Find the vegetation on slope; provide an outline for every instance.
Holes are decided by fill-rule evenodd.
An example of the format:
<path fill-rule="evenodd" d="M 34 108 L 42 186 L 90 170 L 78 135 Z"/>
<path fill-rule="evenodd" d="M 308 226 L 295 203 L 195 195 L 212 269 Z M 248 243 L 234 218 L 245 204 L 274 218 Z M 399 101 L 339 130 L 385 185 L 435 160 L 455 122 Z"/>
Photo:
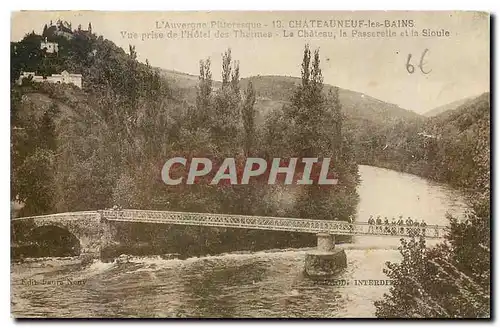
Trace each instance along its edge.
<path fill-rule="evenodd" d="M 377 130 L 369 130 L 365 136 L 366 140 L 359 145 L 358 150 L 365 154 L 363 163 L 411 173 L 455 186 L 461 188 L 475 190 L 483 190 L 490 182 L 483 179 L 489 171 L 490 145 L 490 114 L 489 93 L 485 93 L 461 106 L 454 111 L 448 112 L 420 121 L 408 121 L 392 125 L 388 125 Z"/>
<path fill-rule="evenodd" d="M 465 99 L 460 99 L 432 109 L 424 113 L 423 115 L 427 117 L 431 117 L 436 116 L 445 112 L 452 111 L 456 109 L 461 106 L 467 102 L 472 100 L 478 96 L 476 94 L 476 96 L 464 98 Z"/>
<path fill-rule="evenodd" d="M 491 267 L 490 257 L 491 253 L 491 216 L 489 192 L 482 194 L 476 194 L 473 202 L 472 209 L 464 218 L 456 218 L 450 217 L 450 229 L 444 242 L 433 248 L 426 247 L 424 238 L 414 238 L 409 241 L 402 240 L 402 245 L 399 247 L 403 260 L 399 263 L 387 263 L 387 267 L 384 271 L 393 281 L 393 285 L 385 296 L 375 303 L 377 317 L 388 318 L 489 318 L 491 314 L 491 287 L 490 283 Z"/>
<path fill-rule="evenodd" d="M 268 138 L 266 131 L 274 130 L 271 123 L 265 129 L 256 125 L 255 99 L 259 97 L 251 83 L 240 86 L 239 67 L 233 63 L 229 50 L 224 56 L 222 81 L 218 84 L 212 80 L 209 61 L 202 62 L 196 89 L 195 101 L 184 99 L 180 88 L 168 83 L 158 70 L 138 62 L 134 47 L 126 53 L 111 42 L 88 31 L 74 30 L 71 37 L 52 34 L 48 28 L 41 37 L 32 32 L 19 42 L 11 44 L 13 64 L 12 77 L 12 198 L 25 203 L 19 214 L 23 216 L 60 212 L 108 208 L 116 204 L 128 208 L 271 215 L 300 215 L 304 217 L 345 219 L 354 213 L 357 201 L 355 172 L 357 168 L 347 147 L 343 157 L 351 160 L 343 165 L 351 177 L 342 181 L 342 192 L 333 203 L 342 204 L 332 213 L 318 214 L 319 208 L 304 208 L 310 196 L 304 194 L 302 203 L 290 200 L 290 195 L 280 186 L 266 188 L 260 185 L 236 186 L 213 186 L 206 184 L 187 186 L 166 186 L 160 179 L 161 166 L 169 158 L 181 155 L 187 157 L 206 155 L 216 159 L 235 156 L 240 162 L 250 155 L 270 158 L 279 156 L 262 141 Z M 138 225 L 132 228 L 122 227 L 119 234 L 124 242 L 161 239 L 190 254 L 223 251 L 234 248 L 272 247 L 311 244 L 315 236 L 288 233 L 258 232 L 259 245 L 255 245 L 256 234 L 239 231 L 190 227 L 174 227 L 164 230 L 146 225 Z M 21 71 L 32 71 L 41 75 L 57 73 L 63 69 L 83 75 L 83 90 L 71 85 L 59 85 L 26 81 L 20 87 L 14 83 Z M 59 54 L 55 56 L 40 49 L 40 41 L 45 38 L 59 44 Z M 325 110 L 329 104 L 322 94 L 317 100 L 316 108 Z M 322 137 L 327 136 L 329 131 L 323 130 Z M 288 145 L 288 140 L 282 140 L 282 146 Z M 318 124 L 311 121 L 303 124 Z"/>
<path fill-rule="evenodd" d="M 421 158 L 430 176 L 469 189 L 471 209 L 464 218 L 449 217 L 450 229 L 444 242 L 433 248 L 427 248 L 423 238 L 402 242 L 400 249 L 403 258 L 401 263 L 388 263 L 386 272 L 395 284 L 381 300 L 375 303 L 378 317 L 417 318 L 489 318 L 491 314 L 491 287 L 490 283 L 491 267 L 491 239 L 490 170 L 490 116 L 489 93 L 486 93 L 461 106 L 454 111 L 443 113 L 426 121 L 426 129 L 440 138 L 425 137 L 426 146 Z M 418 147 L 418 141 L 411 146 Z"/>

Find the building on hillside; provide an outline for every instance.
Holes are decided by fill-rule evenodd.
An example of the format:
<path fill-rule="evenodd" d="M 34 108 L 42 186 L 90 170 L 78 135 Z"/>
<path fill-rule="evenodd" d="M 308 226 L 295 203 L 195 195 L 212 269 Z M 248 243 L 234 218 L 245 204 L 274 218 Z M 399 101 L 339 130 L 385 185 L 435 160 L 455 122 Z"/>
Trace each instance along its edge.
<path fill-rule="evenodd" d="M 73 37 L 73 33 L 71 23 L 70 23 L 66 21 L 58 20 L 55 26 L 56 28 L 55 34 L 58 35 L 66 37 L 68 39 L 74 38 Z"/>
<path fill-rule="evenodd" d="M 53 36 L 51 35 L 62 36 L 68 39 L 73 39 L 76 33 L 81 34 L 92 35 L 92 24 L 89 22 L 87 30 L 82 29 L 80 24 L 76 30 L 73 30 L 71 22 L 61 20 L 57 20 L 56 24 L 51 21 L 44 29 L 43 36 Z"/>
<path fill-rule="evenodd" d="M 50 76 L 45 77 L 37 75 L 33 72 L 23 72 L 20 76 L 17 83 L 21 86 L 23 79 L 27 78 L 31 78 L 31 81 L 41 83 L 41 82 L 56 83 L 61 83 L 72 84 L 82 89 L 82 74 L 73 74 L 66 72 L 68 71 L 64 71 L 60 74 L 53 74 Z"/>
<path fill-rule="evenodd" d="M 58 48 L 58 43 L 52 42 L 48 42 L 46 37 L 45 40 L 41 42 L 40 47 L 40 49 L 44 50 L 45 49 L 47 53 L 58 53 L 59 49 Z"/>
<path fill-rule="evenodd" d="M 71 74 L 66 71 L 64 71 L 60 74 L 52 74 L 51 76 L 47 77 L 47 81 L 51 83 L 64 83 L 73 84 L 80 88 L 82 88 L 82 75 L 80 74 Z"/>
<path fill-rule="evenodd" d="M 22 72 L 17 82 L 18 82 L 19 85 L 22 85 L 23 79 L 31 79 L 32 82 L 42 82 L 44 81 L 44 77 L 42 76 L 38 76 L 33 72 Z"/>

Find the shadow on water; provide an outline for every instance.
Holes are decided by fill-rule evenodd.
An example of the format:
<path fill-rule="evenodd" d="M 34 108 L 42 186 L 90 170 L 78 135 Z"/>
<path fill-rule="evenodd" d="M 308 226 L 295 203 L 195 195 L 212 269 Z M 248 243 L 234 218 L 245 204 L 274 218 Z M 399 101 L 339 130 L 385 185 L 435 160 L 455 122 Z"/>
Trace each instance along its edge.
<path fill-rule="evenodd" d="M 252 261 L 252 263 L 235 262 L 228 266 L 209 259 L 201 259 L 188 268 L 185 272 L 187 278 L 184 280 L 185 288 L 185 292 L 189 293 L 192 300 L 192 313 L 187 316 L 220 317 L 237 317 L 239 312 L 236 306 L 238 302 L 238 295 L 231 291 L 243 285 L 251 285 L 263 280 L 269 264 L 265 261 Z"/>
<path fill-rule="evenodd" d="M 346 301 L 342 299 L 342 287 L 333 285 L 327 282 L 318 282 L 306 277 L 303 272 L 303 256 L 295 251 L 247 255 L 226 255 L 218 257 L 201 258 L 183 268 L 183 291 L 189 300 L 190 307 L 181 313 L 186 317 L 224 318 L 239 317 L 317 317 L 332 316 L 341 308 L 345 306 Z"/>
<path fill-rule="evenodd" d="M 13 259 L 17 259 L 27 257 L 67 257 L 80 255 L 80 243 L 77 237 L 65 229 L 55 226 L 42 226 L 31 231 L 30 244 L 14 247 L 11 250 L 11 255 Z"/>

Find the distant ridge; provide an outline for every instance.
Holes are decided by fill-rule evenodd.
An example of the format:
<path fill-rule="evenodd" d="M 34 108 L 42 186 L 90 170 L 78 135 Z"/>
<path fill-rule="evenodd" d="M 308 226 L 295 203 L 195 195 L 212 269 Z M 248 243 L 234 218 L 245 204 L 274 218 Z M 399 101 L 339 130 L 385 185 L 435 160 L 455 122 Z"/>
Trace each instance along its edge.
<path fill-rule="evenodd" d="M 359 92 L 339 88 L 339 93 L 344 112 L 347 117 L 355 120 L 376 122 L 385 124 L 392 121 L 397 121 L 403 119 L 417 119 L 422 117 L 421 115 L 409 110 L 404 109 L 398 106 Z M 256 91 L 257 97 L 256 107 L 260 116 L 258 120 L 262 119 L 267 113 L 280 108 L 288 103 L 296 87 L 301 84 L 301 79 L 297 77 L 269 75 L 260 75 L 241 79 L 241 89 L 245 89 L 249 81 L 251 81 Z M 171 70 L 159 69 L 161 75 L 173 84 L 179 94 L 194 103 L 198 81 L 197 76 Z M 213 87 L 216 89 L 221 86 L 219 81 L 214 80 Z M 325 83 L 325 92 L 334 86 Z"/>
<path fill-rule="evenodd" d="M 445 112 L 455 110 L 468 102 L 473 100 L 479 96 L 480 95 L 476 95 L 454 101 L 444 105 L 437 107 L 426 112 L 421 115 L 423 115 L 427 117 L 430 117 L 438 115 Z"/>

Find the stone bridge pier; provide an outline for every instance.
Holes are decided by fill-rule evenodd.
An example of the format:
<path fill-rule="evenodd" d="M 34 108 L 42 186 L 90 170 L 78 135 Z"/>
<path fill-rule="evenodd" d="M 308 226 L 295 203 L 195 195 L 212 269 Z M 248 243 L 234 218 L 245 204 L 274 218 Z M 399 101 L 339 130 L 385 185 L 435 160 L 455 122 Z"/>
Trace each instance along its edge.
<path fill-rule="evenodd" d="M 308 276 L 315 279 L 330 279 L 338 272 L 347 266 L 347 260 L 345 251 L 342 249 L 335 248 L 335 236 L 328 233 L 317 233 L 317 249 L 306 253 L 305 264 L 305 271 Z"/>
<path fill-rule="evenodd" d="M 114 234 L 113 227 L 110 222 L 103 217 L 99 211 L 86 212 L 64 213 L 42 216 L 34 218 L 25 218 L 13 222 L 15 230 L 28 232 L 21 238 L 16 237 L 16 232 L 14 235 L 13 242 L 21 244 L 28 244 L 35 239 L 40 232 L 44 230 L 46 235 L 50 238 L 51 231 L 64 230 L 75 237 L 79 244 L 79 255 L 92 258 L 100 258 L 103 249 L 112 243 Z"/>

